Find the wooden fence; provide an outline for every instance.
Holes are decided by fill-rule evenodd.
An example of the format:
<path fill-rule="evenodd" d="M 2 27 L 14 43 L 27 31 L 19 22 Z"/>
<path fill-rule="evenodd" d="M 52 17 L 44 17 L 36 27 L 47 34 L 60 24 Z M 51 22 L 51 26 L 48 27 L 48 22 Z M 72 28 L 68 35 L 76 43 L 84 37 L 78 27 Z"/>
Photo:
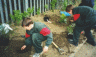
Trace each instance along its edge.
<path fill-rule="evenodd" d="M 33 6 L 34 7 L 34 11 L 32 15 L 36 15 L 36 12 L 39 7 L 40 9 L 40 13 L 42 13 L 46 11 L 46 8 L 44 7 L 47 3 L 48 7 L 48 10 L 51 10 L 51 4 L 50 4 L 52 0 L 0 0 L 0 23 L 9 23 L 9 21 L 13 21 L 12 20 L 9 15 L 10 14 L 14 14 L 13 11 L 14 10 L 20 10 L 20 12 L 28 11 L 27 10 L 30 6 L 31 10 Z M 55 8 L 57 8 L 57 7 L 60 3 L 61 2 L 59 1 L 64 2 L 64 0 L 57 0 L 57 3 Z M 68 1 L 69 1 L 70 0 L 68 0 Z"/>

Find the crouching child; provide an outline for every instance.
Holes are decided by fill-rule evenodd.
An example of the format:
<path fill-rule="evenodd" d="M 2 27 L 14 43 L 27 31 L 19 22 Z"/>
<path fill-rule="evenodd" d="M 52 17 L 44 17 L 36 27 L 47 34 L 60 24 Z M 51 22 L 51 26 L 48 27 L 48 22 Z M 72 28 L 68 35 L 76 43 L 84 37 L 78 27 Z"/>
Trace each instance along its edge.
<path fill-rule="evenodd" d="M 35 51 L 35 55 L 34 53 L 33 57 L 40 57 L 40 54 L 43 52 L 47 52 L 48 50 L 49 45 L 52 43 L 53 39 L 52 33 L 48 27 L 43 23 L 39 22 L 34 22 L 30 20 L 32 19 L 28 18 L 24 18 L 26 19 L 23 19 L 22 24 L 22 26 L 25 30 L 26 28 L 26 33 L 25 38 L 26 36 L 25 41 L 25 46 L 24 44 L 21 48 L 21 50 L 23 50 L 29 45 L 34 46 Z M 46 43 L 44 48 L 42 48 L 41 43 L 46 40 Z"/>

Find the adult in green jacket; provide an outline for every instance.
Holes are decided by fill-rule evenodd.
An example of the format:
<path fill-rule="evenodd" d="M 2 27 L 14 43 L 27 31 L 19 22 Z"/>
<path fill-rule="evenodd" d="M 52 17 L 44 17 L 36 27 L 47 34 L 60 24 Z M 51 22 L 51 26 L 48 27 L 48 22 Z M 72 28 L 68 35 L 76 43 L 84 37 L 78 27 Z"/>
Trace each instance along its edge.
<path fill-rule="evenodd" d="M 87 38 L 87 42 L 94 46 L 96 45 L 96 44 L 95 40 L 90 31 L 91 29 L 91 28 L 95 27 L 96 23 L 96 11 L 92 8 L 87 6 L 83 6 L 73 7 L 72 5 L 68 5 L 66 8 L 66 10 L 69 14 L 73 14 L 73 20 L 69 20 L 72 22 L 75 22 L 76 24 L 76 25 L 73 31 L 73 41 L 69 41 L 71 40 L 68 41 L 76 46 L 78 46 L 78 42 L 80 34 L 80 32 L 84 30 L 85 31 L 85 35 Z"/>

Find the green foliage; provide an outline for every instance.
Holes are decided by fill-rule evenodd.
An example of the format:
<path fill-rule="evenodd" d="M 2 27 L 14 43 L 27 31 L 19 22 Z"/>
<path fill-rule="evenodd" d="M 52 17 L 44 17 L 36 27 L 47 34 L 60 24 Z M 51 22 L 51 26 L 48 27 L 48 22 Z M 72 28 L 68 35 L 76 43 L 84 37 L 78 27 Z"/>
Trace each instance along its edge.
<path fill-rule="evenodd" d="M 30 8 L 27 9 L 27 11 L 31 16 L 31 12 L 32 14 L 34 10 L 34 6 L 32 9 Z"/>
<path fill-rule="evenodd" d="M 52 10 L 53 13 L 54 11 L 55 5 L 57 1 L 58 0 L 52 0 L 51 4 Z"/>
<path fill-rule="evenodd" d="M 36 12 L 38 16 L 40 13 L 40 8 L 36 10 L 38 11 Z"/>
<path fill-rule="evenodd" d="M 47 9 L 48 9 L 48 5 L 47 3 L 44 7 Z"/>
<path fill-rule="evenodd" d="M 15 25 L 19 25 L 20 21 L 24 18 L 22 17 L 26 18 L 24 17 L 28 17 L 32 14 L 30 13 L 33 13 L 34 9 L 34 6 L 32 9 L 30 8 L 27 9 L 27 13 L 25 10 L 23 13 L 20 13 L 20 10 L 16 10 L 12 11 L 14 12 L 14 15 L 10 14 L 10 16 L 13 20 L 15 23 Z"/>
<path fill-rule="evenodd" d="M 22 19 L 22 13 L 20 13 L 20 10 L 14 10 L 13 13 L 14 11 L 14 15 L 10 14 L 10 16 L 17 25 L 19 24 Z"/>
<path fill-rule="evenodd" d="M 67 28 L 68 31 L 71 35 L 73 32 L 73 28 L 70 24 Z"/>
<path fill-rule="evenodd" d="M 65 14 L 62 14 L 60 19 L 60 23 L 66 23 L 66 18 Z"/>
<path fill-rule="evenodd" d="M 68 3 L 73 5 L 74 3 L 72 1 L 68 1 L 70 2 Z"/>
<path fill-rule="evenodd" d="M 67 4 L 67 0 L 64 0 L 63 6 L 63 10 L 66 10 Z"/>
<path fill-rule="evenodd" d="M 22 12 L 22 15 L 24 18 L 29 16 L 30 14 L 27 12 L 25 10 L 23 14 Z"/>

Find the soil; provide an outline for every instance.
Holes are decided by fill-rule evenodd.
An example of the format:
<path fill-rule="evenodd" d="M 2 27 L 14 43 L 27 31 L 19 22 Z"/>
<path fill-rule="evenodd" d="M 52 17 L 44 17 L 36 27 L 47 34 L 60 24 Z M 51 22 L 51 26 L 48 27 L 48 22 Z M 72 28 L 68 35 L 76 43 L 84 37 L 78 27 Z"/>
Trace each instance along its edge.
<path fill-rule="evenodd" d="M 75 48 L 75 46 L 69 44 L 66 37 L 67 33 L 65 32 L 66 30 L 66 26 L 68 26 L 64 23 L 60 23 L 59 21 L 60 17 L 59 10 L 55 10 L 54 13 L 50 11 L 48 11 L 47 10 L 46 15 L 49 16 L 49 21 L 53 22 L 52 23 L 44 22 L 43 18 L 44 18 L 45 15 L 42 14 L 38 16 L 36 15 L 31 17 L 33 21 L 37 22 L 38 21 L 43 23 L 47 25 L 51 30 L 53 34 L 53 40 L 59 47 L 60 48 L 64 50 L 64 52 L 67 52 L 65 54 L 61 55 L 59 53 L 57 48 L 56 50 L 56 48 L 52 43 L 49 47 L 49 48 L 48 52 L 43 54 L 41 57 L 68 57 L 72 52 Z M 20 26 L 11 26 L 14 30 L 14 32 L 10 34 L 10 40 L 8 45 L 6 46 L 0 46 L 0 57 L 29 57 L 29 56 L 34 54 L 35 53 L 34 48 L 35 47 L 30 47 L 30 46 L 25 49 L 24 51 L 20 51 L 20 49 L 24 43 L 24 41 L 25 39 L 20 37 L 21 35 L 25 35 L 25 29 Z M 80 38 L 79 43 L 82 43 L 82 40 L 86 39 L 84 37 L 84 35 L 81 35 Z"/>

